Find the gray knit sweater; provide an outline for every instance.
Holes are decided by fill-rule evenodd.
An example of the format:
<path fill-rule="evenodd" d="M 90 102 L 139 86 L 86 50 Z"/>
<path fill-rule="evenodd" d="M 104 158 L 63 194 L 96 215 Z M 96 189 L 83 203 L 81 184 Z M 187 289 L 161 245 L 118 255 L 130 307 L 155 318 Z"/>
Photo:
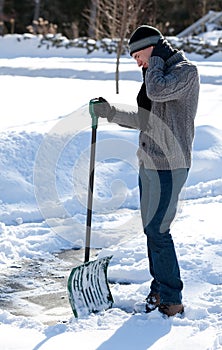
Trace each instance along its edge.
<path fill-rule="evenodd" d="M 164 170 L 183 168 L 189 168 L 191 165 L 191 153 L 194 134 L 194 119 L 196 114 L 199 94 L 199 77 L 197 67 L 186 59 L 183 53 L 179 51 L 165 62 L 162 58 L 155 56 L 150 58 L 149 65 L 145 78 L 147 96 L 151 101 L 151 112 L 138 107 L 138 112 L 130 112 L 122 111 L 116 108 L 116 112 L 111 121 L 123 126 L 140 130 L 138 156 L 140 164 L 144 164 L 145 168 L 151 169 Z"/>

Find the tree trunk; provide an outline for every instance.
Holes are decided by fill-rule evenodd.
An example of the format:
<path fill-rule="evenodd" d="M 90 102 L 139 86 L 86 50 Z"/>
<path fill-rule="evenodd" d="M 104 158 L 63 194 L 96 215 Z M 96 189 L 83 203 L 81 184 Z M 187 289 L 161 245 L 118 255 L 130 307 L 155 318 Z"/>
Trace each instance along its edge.
<path fill-rule="evenodd" d="M 37 21 L 39 19 L 40 15 L 40 0 L 35 0 L 35 5 L 34 14 L 33 21 Z"/>
<path fill-rule="evenodd" d="M 4 4 L 4 0 L 0 0 L 0 35 L 2 36 L 4 33 L 4 25 L 3 14 Z"/>
<path fill-rule="evenodd" d="M 74 38 L 74 39 L 79 37 L 79 36 L 78 21 L 73 21 L 71 25 L 72 31 L 72 38 Z"/>
<path fill-rule="evenodd" d="M 119 68 L 120 60 L 120 56 L 119 52 L 117 52 L 116 63 L 116 70 L 115 74 L 116 88 L 116 94 L 119 94 Z"/>
<path fill-rule="evenodd" d="M 124 40 L 125 39 L 128 28 L 127 13 L 127 9 L 128 5 L 126 0 L 125 0 L 123 5 L 122 20 L 120 25 L 119 40 L 117 48 L 116 67 L 116 94 L 119 94 L 119 71 L 120 59 L 123 48 Z"/>
<path fill-rule="evenodd" d="M 37 31 L 37 22 L 40 16 L 40 1 L 42 0 L 35 0 L 35 8 L 34 10 L 33 25 L 34 32 L 36 35 Z"/>
<path fill-rule="evenodd" d="M 91 3 L 90 13 L 89 17 L 89 21 L 88 36 L 92 38 L 96 38 L 96 31 L 97 13 L 97 9 L 98 5 L 97 0 L 92 0 Z"/>

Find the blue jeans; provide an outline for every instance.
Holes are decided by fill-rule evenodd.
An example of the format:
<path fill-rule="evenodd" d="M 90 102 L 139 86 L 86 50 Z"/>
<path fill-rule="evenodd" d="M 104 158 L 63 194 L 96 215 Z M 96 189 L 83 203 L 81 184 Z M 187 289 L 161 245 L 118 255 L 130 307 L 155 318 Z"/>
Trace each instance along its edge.
<path fill-rule="evenodd" d="M 160 302 L 163 304 L 181 304 L 182 300 L 182 295 L 183 283 L 180 276 L 180 271 L 172 237 L 170 233 L 170 225 L 175 217 L 180 193 L 188 175 L 188 169 L 162 170 L 154 170 L 146 169 L 141 165 L 139 173 L 140 202 L 141 206 L 141 214 L 144 231 L 147 237 L 148 256 L 149 262 L 150 273 L 153 278 L 151 285 L 151 292 L 160 294 Z"/>

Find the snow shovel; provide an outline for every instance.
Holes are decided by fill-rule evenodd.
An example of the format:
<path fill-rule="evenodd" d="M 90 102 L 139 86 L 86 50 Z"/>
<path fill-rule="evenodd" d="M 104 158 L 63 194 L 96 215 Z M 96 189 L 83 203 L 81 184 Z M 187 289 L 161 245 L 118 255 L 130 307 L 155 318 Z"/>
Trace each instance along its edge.
<path fill-rule="evenodd" d="M 75 317 L 85 316 L 91 313 L 95 313 L 112 307 L 113 299 L 109 287 L 107 277 L 107 268 L 112 256 L 101 258 L 93 261 L 89 261 L 90 251 L 91 228 L 92 214 L 93 191 L 94 183 L 94 172 L 95 162 L 96 140 L 98 119 L 94 111 L 94 104 L 102 102 L 98 98 L 90 100 L 89 105 L 89 110 L 92 120 L 91 150 L 90 155 L 89 181 L 88 190 L 87 218 L 86 227 L 85 254 L 84 264 L 73 268 L 68 279 L 68 294 L 70 303 Z"/>

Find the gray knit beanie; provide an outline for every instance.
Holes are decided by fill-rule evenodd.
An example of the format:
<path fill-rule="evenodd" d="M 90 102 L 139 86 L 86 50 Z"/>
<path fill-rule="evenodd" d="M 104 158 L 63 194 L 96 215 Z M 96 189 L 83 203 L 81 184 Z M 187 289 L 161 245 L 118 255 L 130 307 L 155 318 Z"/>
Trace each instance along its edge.
<path fill-rule="evenodd" d="M 143 25 L 139 27 L 132 33 L 132 34 L 129 41 L 130 56 L 131 55 L 135 52 L 139 51 L 151 46 L 156 45 L 160 38 L 163 38 L 161 32 L 157 29 L 151 26 L 147 25 Z"/>

